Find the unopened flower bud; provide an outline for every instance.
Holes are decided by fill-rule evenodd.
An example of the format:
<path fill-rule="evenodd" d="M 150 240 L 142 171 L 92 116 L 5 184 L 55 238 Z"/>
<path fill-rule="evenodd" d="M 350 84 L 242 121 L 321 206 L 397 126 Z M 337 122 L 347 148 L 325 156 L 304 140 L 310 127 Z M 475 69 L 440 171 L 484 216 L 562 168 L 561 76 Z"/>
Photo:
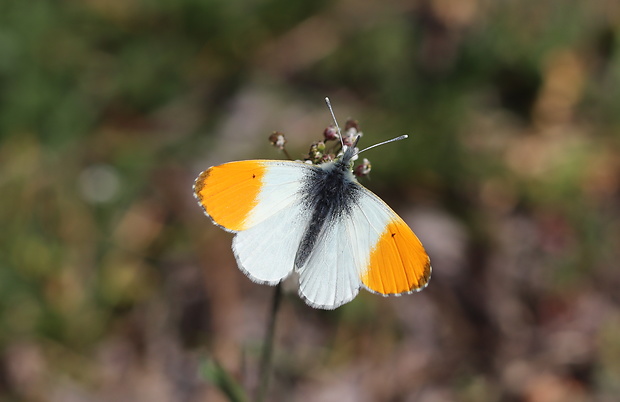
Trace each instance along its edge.
<path fill-rule="evenodd" d="M 274 146 L 283 151 L 286 140 L 283 133 L 279 132 L 276 131 L 271 134 L 269 138 L 270 143 Z"/>
<path fill-rule="evenodd" d="M 325 163 L 330 162 L 334 160 L 334 155 L 332 154 L 324 154 L 321 158 L 320 163 Z"/>
<path fill-rule="evenodd" d="M 321 141 L 312 144 L 309 151 L 308 155 L 308 159 L 312 161 L 312 163 L 316 164 L 320 163 L 322 158 L 323 158 L 325 150 L 325 143 Z"/>
<path fill-rule="evenodd" d="M 358 165 L 354 170 L 354 174 L 358 177 L 362 177 L 366 176 L 370 173 L 371 169 L 371 165 L 368 159 L 364 158 L 362 161 L 362 164 Z"/>
<path fill-rule="evenodd" d="M 358 135 L 357 136 L 357 131 L 353 128 L 349 129 L 344 132 L 342 140 L 343 140 L 343 144 L 347 146 L 353 146 Z"/>
<path fill-rule="evenodd" d="M 323 134 L 326 141 L 333 140 L 338 140 L 339 136 L 338 131 L 334 125 L 330 125 L 325 129 Z"/>
<path fill-rule="evenodd" d="M 346 121 L 345 126 L 345 131 L 347 131 L 351 129 L 351 128 L 355 129 L 356 132 L 359 131 L 359 125 L 357 121 L 350 118 Z"/>

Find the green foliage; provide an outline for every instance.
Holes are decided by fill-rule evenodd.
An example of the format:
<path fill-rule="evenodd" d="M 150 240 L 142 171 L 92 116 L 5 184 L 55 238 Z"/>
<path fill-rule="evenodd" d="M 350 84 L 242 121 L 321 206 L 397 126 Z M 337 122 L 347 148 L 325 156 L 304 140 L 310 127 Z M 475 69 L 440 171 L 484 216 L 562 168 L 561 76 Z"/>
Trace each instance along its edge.
<path fill-rule="evenodd" d="M 215 360 L 206 360 L 202 362 L 201 371 L 203 377 L 218 388 L 227 398 L 230 402 L 243 402 L 248 400 L 242 386 Z"/>

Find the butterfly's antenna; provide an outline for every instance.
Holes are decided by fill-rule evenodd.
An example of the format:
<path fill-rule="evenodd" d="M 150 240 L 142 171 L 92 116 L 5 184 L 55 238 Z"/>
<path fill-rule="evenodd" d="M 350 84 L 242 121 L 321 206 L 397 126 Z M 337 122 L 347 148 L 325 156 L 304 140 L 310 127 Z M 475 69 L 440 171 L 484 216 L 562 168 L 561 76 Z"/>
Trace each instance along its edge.
<path fill-rule="evenodd" d="M 325 101 L 332 116 L 334 122 L 337 129 L 338 135 L 343 149 L 344 151 L 344 145 L 340 128 L 338 124 L 334 113 L 332 108 L 331 103 L 328 97 L 327 98 L 326 96 Z"/>
<path fill-rule="evenodd" d="M 357 154 L 359 154 L 372 148 L 389 143 L 401 140 L 408 138 L 408 135 L 401 135 L 401 136 L 385 141 L 375 144 L 364 149 L 358 152 Z"/>

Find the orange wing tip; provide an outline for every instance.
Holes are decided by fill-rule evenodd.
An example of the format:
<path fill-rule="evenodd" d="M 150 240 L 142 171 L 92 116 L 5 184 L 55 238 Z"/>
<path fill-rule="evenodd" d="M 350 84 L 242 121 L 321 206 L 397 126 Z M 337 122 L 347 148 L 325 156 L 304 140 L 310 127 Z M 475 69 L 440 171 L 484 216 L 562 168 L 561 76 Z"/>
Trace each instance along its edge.
<path fill-rule="evenodd" d="M 428 285 L 430 281 L 432 273 L 432 267 L 430 262 L 430 258 L 429 256 L 427 262 L 425 265 L 423 269 L 423 274 L 419 279 L 418 281 L 419 285 L 418 287 L 412 289 L 409 293 L 418 292 L 426 288 Z"/>
<path fill-rule="evenodd" d="M 205 186 L 205 182 L 210 174 L 210 168 L 198 174 L 200 175 L 195 179 L 193 186 L 193 194 L 197 201 L 199 206 L 201 206 L 204 210 L 203 198 L 201 194 Z"/>
<path fill-rule="evenodd" d="M 194 195 L 199 204 L 215 224 L 228 231 L 235 232 L 247 229 L 248 218 L 258 202 L 258 198 L 262 187 L 266 168 L 260 161 L 243 161 L 228 163 L 210 168 L 202 172 L 194 182 Z"/>
<path fill-rule="evenodd" d="M 419 286 L 400 292 L 390 293 L 382 292 L 378 290 L 371 288 L 365 283 L 362 284 L 362 287 L 371 293 L 379 295 L 385 297 L 390 297 L 392 296 L 397 297 L 401 296 L 420 292 L 425 289 L 428 285 L 430 281 L 432 274 L 432 267 L 430 264 L 430 258 L 427 266 L 425 266 L 425 273 L 419 280 Z"/>
<path fill-rule="evenodd" d="M 406 294 L 420 291 L 426 287 L 430 279 L 432 269 L 430 263 L 430 259 L 419 240 L 403 220 L 397 219 L 388 224 L 371 252 L 367 271 L 361 277 L 362 284 L 369 291 L 387 296 Z"/>
<path fill-rule="evenodd" d="M 197 203 L 203 210 L 206 215 L 209 216 L 206 210 L 201 193 L 205 185 L 204 183 L 209 175 L 210 168 L 198 174 L 200 175 L 196 178 L 192 187 L 193 191 L 194 198 L 196 199 Z"/>
<path fill-rule="evenodd" d="M 205 182 L 209 176 L 211 168 L 210 168 L 200 173 L 201 174 L 196 178 L 192 187 L 193 189 L 193 194 L 198 206 L 202 209 L 204 214 L 210 219 L 213 224 L 226 231 L 231 232 L 235 232 L 221 225 L 213 219 L 213 218 L 208 212 L 202 196 L 201 194 L 205 186 Z"/>

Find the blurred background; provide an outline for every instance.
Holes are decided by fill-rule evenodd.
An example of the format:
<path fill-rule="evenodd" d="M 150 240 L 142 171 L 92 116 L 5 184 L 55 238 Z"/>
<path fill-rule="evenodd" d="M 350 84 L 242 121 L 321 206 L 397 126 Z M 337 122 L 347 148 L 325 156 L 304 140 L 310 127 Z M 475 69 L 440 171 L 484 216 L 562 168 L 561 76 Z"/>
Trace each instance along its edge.
<path fill-rule="evenodd" d="M 204 368 L 204 361 L 215 361 L 250 394 L 257 385 L 259 356 L 274 288 L 254 284 L 237 269 L 230 247 L 232 236 L 212 225 L 192 198 L 192 180 L 210 165 L 241 159 L 285 157 L 266 140 L 274 129 L 286 133 L 289 153 L 300 158 L 332 120 L 322 99 L 329 95 L 341 124 L 350 116 L 360 122 L 364 147 L 406 132 L 411 139 L 367 152 L 374 171 L 363 182 L 402 215 L 424 243 L 433 263 L 433 279 L 421 294 L 386 299 L 363 291 L 354 301 L 332 312 L 312 310 L 297 297 L 295 283 L 287 283 L 278 322 L 273 376 L 268 401 L 616 401 L 620 392 L 620 7 L 618 1 L 415 0 L 378 1 L 192 0 L 3 1 L 0 7 L 0 399 L 6 401 L 227 401 Z"/>

